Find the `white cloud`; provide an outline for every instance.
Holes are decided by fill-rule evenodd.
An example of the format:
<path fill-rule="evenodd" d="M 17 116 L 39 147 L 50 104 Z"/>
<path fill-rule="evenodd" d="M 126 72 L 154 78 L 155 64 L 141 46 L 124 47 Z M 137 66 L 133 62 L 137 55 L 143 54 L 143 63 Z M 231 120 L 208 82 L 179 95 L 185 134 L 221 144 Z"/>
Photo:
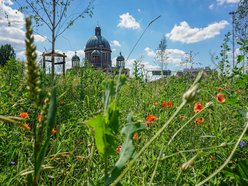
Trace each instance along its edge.
<path fill-rule="evenodd" d="M 217 6 L 219 6 L 225 4 L 238 3 L 241 1 L 239 0 L 216 0 L 216 2 L 209 5 L 209 9 L 213 9 Z"/>
<path fill-rule="evenodd" d="M 217 3 L 221 5 L 225 3 L 237 3 L 241 1 L 239 0 L 217 0 Z"/>
<path fill-rule="evenodd" d="M 213 3 L 211 4 L 210 4 L 208 8 L 212 10 L 213 9 L 214 9 L 215 4 Z"/>
<path fill-rule="evenodd" d="M 140 14 L 141 11 L 142 10 L 138 8 L 137 10 Z"/>
<path fill-rule="evenodd" d="M 34 40 L 37 42 L 43 42 L 47 40 L 47 37 L 41 35 L 35 34 L 34 35 Z"/>
<path fill-rule="evenodd" d="M 161 67 L 155 64 L 151 64 L 150 62 L 144 61 L 142 60 L 140 64 L 141 65 L 145 66 L 144 67 L 144 70 L 150 71 L 153 70 L 159 70 L 160 68 Z M 130 59 L 126 61 L 125 62 L 125 68 L 131 69 L 130 70 L 130 74 L 132 77 L 134 65 L 134 61 L 138 60 L 136 59 Z"/>
<path fill-rule="evenodd" d="M 144 50 L 146 51 L 148 57 L 155 57 L 156 55 L 156 54 L 153 50 L 148 47 L 147 46 Z"/>
<path fill-rule="evenodd" d="M 24 49 L 25 47 L 25 34 L 24 27 L 25 23 L 24 18 L 24 14 L 15 9 L 9 6 L 13 5 L 12 1 L 10 0 L 1 0 L 0 3 L 0 45 L 9 44 L 11 44 L 14 49 L 19 51 Z M 36 43 L 37 42 L 43 42 L 47 39 L 46 38 L 39 35 L 34 35 Z"/>
<path fill-rule="evenodd" d="M 183 51 L 178 49 L 166 49 L 165 53 L 166 59 L 167 57 L 166 62 L 169 64 L 179 64 L 183 62 L 187 56 L 186 52 Z M 154 51 L 148 47 L 147 47 L 143 50 L 145 50 L 148 57 L 156 58 L 156 53 L 158 53 L 158 49 L 157 51 Z"/>
<path fill-rule="evenodd" d="M 129 12 L 125 13 L 121 15 L 120 16 L 120 23 L 116 26 L 122 28 L 134 29 L 138 29 L 140 28 L 140 24 L 137 22 L 133 16 L 129 14 Z"/>
<path fill-rule="evenodd" d="M 225 20 L 222 20 L 222 21 L 210 24 L 206 27 L 202 28 L 194 28 L 190 27 L 188 23 L 185 21 L 181 22 L 179 25 L 175 25 L 171 31 L 170 33 L 166 34 L 167 38 L 173 41 L 177 41 L 188 44 L 193 43 L 199 42 L 204 40 L 212 38 L 220 34 L 220 30 L 224 29 L 229 23 Z"/>
<path fill-rule="evenodd" d="M 111 46 L 114 47 L 120 47 L 121 46 L 119 41 L 115 40 L 111 41 Z"/>

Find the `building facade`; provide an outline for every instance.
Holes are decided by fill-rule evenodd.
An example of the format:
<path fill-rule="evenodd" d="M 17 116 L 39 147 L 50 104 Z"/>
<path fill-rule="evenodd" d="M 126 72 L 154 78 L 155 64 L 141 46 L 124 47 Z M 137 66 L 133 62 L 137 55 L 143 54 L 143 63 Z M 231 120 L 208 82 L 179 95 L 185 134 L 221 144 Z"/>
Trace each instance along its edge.
<path fill-rule="evenodd" d="M 85 52 L 85 58 L 89 63 L 95 67 L 100 68 L 111 69 L 112 65 L 111 56 L 111 48 L 109 43 L 101 34 L 101 28 L 98 26 L 96 26 L 95 31 L 95 35 L 89 38 L 89 39 L 86 44 L 84 52 Z"/>

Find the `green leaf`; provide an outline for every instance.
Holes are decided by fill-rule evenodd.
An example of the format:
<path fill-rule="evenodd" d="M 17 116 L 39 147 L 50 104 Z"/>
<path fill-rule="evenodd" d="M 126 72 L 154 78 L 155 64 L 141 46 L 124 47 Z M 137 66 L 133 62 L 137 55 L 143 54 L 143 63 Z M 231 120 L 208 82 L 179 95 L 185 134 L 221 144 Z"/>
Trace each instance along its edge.
<path fill-rule="evenodd" d="M 43 162 L 46 155 L 47 150 L 50 142 L 50 139 L 52 128 L 54 128 L 56 116 L 56 91 L 55 87 L 53 87 L 52 92 L 51 99 L 48 111 L 47 128 L 47 133 L 45 141 L 41 149 L 39 149 L 37 161 L 35 167 L 35 172 L 37 172 L 37 176 L 39 175 L 41 168 Z"/>
<path fill-rule="evenodd" d="M 110 185 L 121 173 L 124 167 L 129 160 L 134 156 L 135 152 L 135 148 L 133 144 L 133 134 L 136 132 L 144 130 L 147 127 L 142 123 L 138 122 L 134 122 L 132 121 L 132 117 L 133 116 L 129 115 L 127 121 L 128 119 L 128 122 L 123 128 L 121 132 L 124 136 L 125 134 L 125 140 L 122 146 L 120 153 L 120 157 L 118 161 L 117 161 L 108 178 L 106 179 L 105 184 L 106 185 Z"/>
<path fill-rule="evenodd" d="M 243 61 L 244 61 L 244 55 L 238 55 L 237 63 L 238 62 L 239 63 Z"/>
<path fill-rule="evenodd" d="M 109 108 L 106 116 L 105 121 L 107 125 L 108 126 L 110 127 L 112 132 L 114 133 L 112 134 L 116 134 L 118 132 L 119 126 L 119 119 L 120 115 L 119 111 L 116 107 L 116 102 L 114 101 L 112 101 Z"/>
<path fill-rule="evenodd" d="M 48 112 L 47 127 L 47 137 L 49 137 L 50 139 L 51 132 L 55 125 L 56 113 L 56 108 L 57 110 L 56 103 L 56 90 L 54 86 L 52 90 L 51 100 L 49 106 Z"/>
<path fill-rule="evenodd" d="M 105 125 L 104 118 L 101 114 L 99 115 L 98 115 L 93 118 L 92 118 L 86 122 L 87 125 L 93 127 L 95 132 L 95 141 L 98 151 L 100 154 L 100 155 L 104 156 L 106 151 L 107 145 L 108 145 L 106 140 L 105 133 Z"/>

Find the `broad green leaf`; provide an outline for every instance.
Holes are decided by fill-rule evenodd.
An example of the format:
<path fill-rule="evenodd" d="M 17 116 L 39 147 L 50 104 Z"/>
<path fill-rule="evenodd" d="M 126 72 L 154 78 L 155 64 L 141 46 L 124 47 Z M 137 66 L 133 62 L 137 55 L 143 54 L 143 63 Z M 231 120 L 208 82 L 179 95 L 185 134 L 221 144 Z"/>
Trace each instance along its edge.
<path fill-rule="evenodd" d="M 129 160 L 134 156 L 135 152 L 135 148 L 133 144 L 133 134 L 136 132 L 144 130 L 146 127 L 143 123 L 130 121 L 132 120 L 132 118 L 129 114 L 128 119 L 129 123 L 126 124 L 123 128 L 121 132 L 124 136 L 125 134 L 125 140 L 122 146 L 119 159 L 116 163 L 109 176 L 105 182 L 105 185 L 110 185 L 121 173 L 124 167 Z"/>
<path fill-rule="evenodd" d="M 114 135 L 115 134 L 118 132 L 119 126 L 119 119 L 120 115 L 119 111 L 116 107 L 116 105 L 115 101 L 112 101 L 108 110 L 105 120 L 106 124 L 110 127 Z"/>
<path fill-rule="evenodd" d="M 86 122 L 87 125 L 93 127 L 95 132 L 95 141 L 98 151 L 100 154 L 100 155 L 104 156 L 106 151 L 107 145 L 108 145 L 106 140 L 105 133 L 105 125 L 104 118 L 101 114 L 99 115 L 98 115 L 93 118 L 92 118 Z"/>

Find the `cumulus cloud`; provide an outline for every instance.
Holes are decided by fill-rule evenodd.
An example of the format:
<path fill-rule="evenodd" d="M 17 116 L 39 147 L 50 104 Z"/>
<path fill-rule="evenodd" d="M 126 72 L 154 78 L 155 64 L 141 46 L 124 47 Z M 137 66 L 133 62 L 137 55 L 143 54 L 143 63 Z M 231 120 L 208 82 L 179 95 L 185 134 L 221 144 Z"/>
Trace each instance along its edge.
<path fill-rule="evenodd" d="M 148 47 L 147 46 L 144 50 L 146 51 L 148 57 L 155 57 L 156 55 L 156 54 L 153 50 Z"/>
<path fill-rule="evenodd" d="M 187 53 L 181 50 L 177 49 L 167 49 L 165 50 L 166 62 L 169 64 L 178 64 L 182 63 L 185 59 L 186 57 L 187 59 Z M 143 50 L 145 50 L 148 57 L 156 58 L 156 54 L 160 51 L 154 51 L 148 47 L 147 47 Z"/>
<path fill-rule="evenodd" d="M 216 2 L 209 5 L 209 9 L 213 9 L 217 6 L 219 6 L 225 4 L 238 3 L 241 1 L 239 0 L 216 0 Z"/>
<path fill-rule="evenodd" d="M 10 0 L 3 0 L 1 1 L 0 2 L 0 45 L 9 44 L 11 44 L 15 50 L 23 50 L 25 47 L 25 34 L 24 27 L 25 23 L 24 18 L 24 14 L 15 9 L 14 9 L 10 6 L 14 3 Z M 39 35 L 34 35 L 36 43 L 37 42 L 44 42 L 47 38 Z"/>
<path fill-rule="evenodd" d="M 155 64 L 151 64 L 150 62 L 144 61 L 142 60 L 140 64 L 141 65 L 143 66 L 145 71 L 149 71 L 149 72 L 153 70 L 160 70 L 160 66 L 159 66 Z M 138 60 L 136 59 L 130 59 L 126 61 L 125 62 L 125 67 L 129 69 L 130 69 L 130 74 L 132 77 L 134 65 L 134 61 Z"/>
<path fill-rule="evenodd" d="M 225 3 L 237 3 L 241 1 L 239 0 L 217 0 L 217 3 L 221 5 Z"/>
<path fill-rule="evenodd" d="M 137 22 L 133 16 L 129 14 L 129 12 L 128 12 L 126 13 L 125 13 L 121 15 L 120 16 L 120 22 L 117 26 L 117 27 L 131 29 L 138 29 L 140 28 L 140 24 Z"/>
<path fill-rule="evenodd" d="M 111 46 L 114 47 L 120 47 L 121 46 L 119 41 L 115 40 L 111 41 Z"/>
<path fill-rule="evenodd" d="M 179 25 L 175 25 L 171 31 L 171 32 L 165 35 L 172 41 L 176 41 L 188 44 L 193 43 L 199 42 L 204 40 L 212 38 L 220 34 L 220 30 L 224 29 L 229 23 L 225 20 L 222 20 L 222 21 L 210 24 L 206 27 L 202 28 L 198 28 L 194 27 L 195 28 L 190 27 L 188 23 L 185 21 L 181 22 Z"/>

